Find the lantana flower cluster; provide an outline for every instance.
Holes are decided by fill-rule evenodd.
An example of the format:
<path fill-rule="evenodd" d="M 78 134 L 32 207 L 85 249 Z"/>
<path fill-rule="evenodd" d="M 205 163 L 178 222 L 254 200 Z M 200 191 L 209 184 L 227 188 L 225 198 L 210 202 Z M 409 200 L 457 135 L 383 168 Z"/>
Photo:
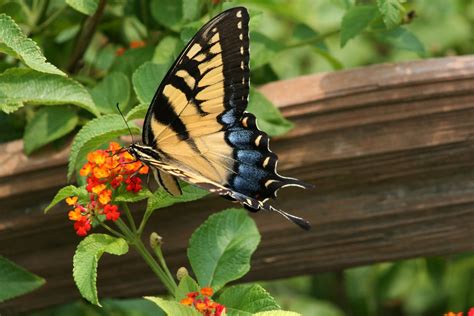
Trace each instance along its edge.
<path fill-rule="evenodd" d="M 182 299 L 180 302 L 181 304 L 193 307 L 200 312 L 203 316 L 226 316 L 226 311 L 225 306 L 211 300 L 210 298 L 213 294 L 213 290 L 209 287 L 204 287 L 206 288 L 201 288 L 199 292 L 192 292 L 188 293 L 186 298 Z"/>
<path fill-rule="evenodd" d="M 99 215 L 105 215 L 105 220 L 116 221 L 120 216 L 120 212 L 117 205 L 113 204 L 114 194 L 123 187 L 128 191 L 136 193 L 142 190 L 141 181 L 138 174 L 148 174 L 148 167 L 137 160 L 120 146 L 118 143 L 112 142 L 106 150 L 97 150 L 87 155 L 87 161 L 80 171 L 80 175 L 86 177 L 86 189 L 89 195 L 89 202 L 83 205 L 78 202 L 78 197 L 76 196 L 66 198 L 66 203 L 74 208 L 68 214 L 70 220 L 74 221 L 74 228 L 78 236 L 85 236 L 90 230 L 92 226 L 92 220 Z"/>

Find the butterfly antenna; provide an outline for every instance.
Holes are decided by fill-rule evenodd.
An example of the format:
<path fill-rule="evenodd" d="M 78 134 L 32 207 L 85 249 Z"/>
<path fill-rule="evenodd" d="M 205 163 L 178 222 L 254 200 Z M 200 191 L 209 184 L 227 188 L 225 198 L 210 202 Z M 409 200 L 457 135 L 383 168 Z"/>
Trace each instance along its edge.
<path fill-rule="evenodd" d="M 130 135 L 132 139 L 132 143 L 135 143 L 133 135 L 127 121 L 126 120 L 119 106 L 119 103 L 116 103 L 116 105 L 117 109 L 121 116 L 129 131 Z"/>

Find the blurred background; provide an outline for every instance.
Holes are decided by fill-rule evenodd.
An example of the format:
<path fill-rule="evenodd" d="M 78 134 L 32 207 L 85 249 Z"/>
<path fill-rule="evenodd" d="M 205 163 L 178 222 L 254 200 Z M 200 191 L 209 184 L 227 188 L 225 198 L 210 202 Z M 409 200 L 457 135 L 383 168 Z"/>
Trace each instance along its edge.
<path fill-rule="evenodd" d="M 385 29 L 380 21 L 374 21 L 370 27 L 341 45 L 341 20 L 353 4 L 373 5 L 376 0 L 313 0 L 199 1 L 198 13 L 185 22 L 173 19 L 173 3 L 166 0 L 169 12 L 163 13 L 159 9 L 144 13 L 143 8 L 150 5 L 159 8 L 164 4 L 159 1 L 140 1 L 110 0 L 85 55 L 83 65 L 70 59 L 78 49 L 76 41 L 84 15 L 70 8 L 61 0 L 39 1 L 16 1 L 0 0 L 0 12 L 9 14 L 28 36 L 36 41 L 49 61 L 60 68 L 65 69 L 89 89 L 96 103 L 100 101 L 95 87 L 113 72 L 121 72 L 130 82 L 134 70 L 150 58 L 169 64 L 204 21 L 226 8 L 238 4 L 246 5 L 251 11 L 251 34 L 252 83 L 256 86 L 273 81 L 305 75 L 377 64 L 455 55 L 474 54 L 474 2 L 470 0 L 403 0 L 402 31 Z M 304 315 L 337 316 L 408 315 L 442 315 L 449 311 L 466 313 L 474 304 L 474 254 L 468 253 L 448 257 L 420 258 L 354 268 L 341 271 L 267 282 L 263 285 L 285 309 L 299 312 Z M 148 303 L 138 300 L 109 300 L 104 302 L 105 310 L 99 310 L 79 302 L 42 311 L 37 315 L 149 315 Z M 34 110 L 27 108 L 12 114 L 0 113 L 0 141 L 5 142 L 22 138 L 26 126 L 34 115 Z M 0 53 L 0 72 L 13 66 L 18 61 Z M 181 13 L 197 9 L 183 5 L 184 0 L 175 2 L 183 8 Z M 68 135 L 53 141 L 53 146 L 61 146 Z M 127 100 L 130 107 L 136 104 L 132 96 Z M 163 49 L 154 51 L 161 44 Z"/>

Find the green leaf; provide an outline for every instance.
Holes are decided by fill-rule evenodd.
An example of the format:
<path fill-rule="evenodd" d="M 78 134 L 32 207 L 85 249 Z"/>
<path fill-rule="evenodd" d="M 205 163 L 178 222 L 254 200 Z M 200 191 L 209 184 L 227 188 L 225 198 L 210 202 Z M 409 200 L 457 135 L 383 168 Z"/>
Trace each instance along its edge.
<path fill-rule="evenodd" d="M 253 315 L 254 316 L 301 316 L 301 314 L 289 311 L 266 311 L 264 312 L 260 312 Z"/>
<path fill-rule="evenodd" d="M 152 17 L 160 24 L 169 28 L 175 31 L 178 30 L 183 21 L 183 0 L 152 0 L 150 5 L 151 13 Z"/>
<path fill-rule="evenodd" d="M 46 283 L 44 279 L 29 272 L 23 268 L 15 264 L 11 261 L 1 256 L 0 257 L 0 302 L 25 294 L 34 290 Z"/>
<path fill-rule="evenodd" d="M 58 34 L 54 39 L 55 43 L 61 44 L 73 39 L 78 33 L 79 33 L 81 25 L 80 24 L 76 24 L 72 26 L 64 29 L 60 32 Z"/>
<path fill-rule="evenodd" d="M 253 70 L 264 65 L 269 62 L 274 58 L 277 53 L 283 49 L 283 45 L 281 43 L 277 42 L 258 32 L 251 32 L 250 37 L 250 48 L 252 56 L 250 63 L 251 63 L 250 68 Z"/>
<path fill-rule="evenodd" d="M 87 15 L 91 15 L 95 13 L 98 7 L 99 1 L 100 0 L 66 0 L 66 3 L 76 10 L 82 13 Z"/>
<path fill-rule="evenodd" d="M 47 107 L 39 110 L 26 126 L 23 139 L 24 141 L 24 150 L 26 154 L 29 154 L 35 150 L 73 131 L 78 122 L 78 114 L 73 110 L 66 107 Z"/>
<path fill-rule="evenodd" d="M 191 292 L 199 292 L 200 288 L 196 281 L 188 275 L 185 275 L 180 281 L 177 289 L 176 290 L 175 297 L 177 301 L 179 301 L 184 298 L 188 296 L 186 295 Z"/>
<path fill-rule="evenodd" d="M 152 61 L 157 64 L 162 64 L 170 66 L 176 60 L 180 53 L 183 48 L 183 45 L 179 39 L 173 36 L 166 36 L 159 42 L 155 49 Z"/>
<path fill-rule="evenodd" d="M 98 261 L 104 252 L 115 255 L 122 255 L 128 252 L 128 244 L 124 239 L 118 238 L 103 234 L 93 234 L 88 236 L 83 240 L 79 244 L 74 255 L 73 262 L 73 274 L 74 280 L 83 298 L 87 299 L 91 303 L 100 306 L 98 299 L 96 284 Z"/>
<path fill-rule="evenodd" d="M 114 201 L 117 202 L 127 202 L 131 203 L 140 201 L 148 198 L 152 196 L 153 195 L 148 189 L 144 188 L 138 192 L 137 193 L 128 191 L 122 192 L 118 194 L 114 197 Z"/>
<path fill-rule="evenodd" d="M 59 190 L 49 205 L 45 208 L 44 213 L 46 213 L 54 206 L 66 198 L 72 196 L 87 196 L 87 192 L 84 187 L 79 187 L 79 188 L 73 185 L 69 185 L 69 186 L 64 187 Z"/>
<path fill-rule="evenodd" d="M 116 104 L 119 103 L 120 109 L 123 111 L 127 107 L 130 97 L 130 82 L 125 74 L 118 72 L 113 72 L 109 74 L 98 84 L 91 90 L 91 94 L 94 101 L 99 110 L 103 113 L 117 113 Z"/>
<path fill-rule="evenodd" d="M 179 196 L 173 196 L 168 193 L 161 188 L 154 193 L 153 196 L 148 199 L 148 202 L 146 212 L 150 212 L 156 209 L 170 206 L 176 203 L 179 203 L 193 201 L 201 198 L 209 194 L 209 192 L 192 185 L 185 185 L 182 183 L 180 183 L 183 194 Z"/>
<path fill-rule="evenodd" d="M 87 153 L 96 149 L 104 143 L 122 135 L 128 135 L 129 131 L 121 116 L 117 114 L 108 114 L 110 115 L 105 115 L 90 121 L 79 131 L 73 141 L 69 158 L 68 171 L 68 178 L 70 178 L 78 164 L 82 164 L 85 160 Z M 139 133 L 140 129 L 137 127 L 132 125 L 130 128 L 132 133 Z"/>
<path fill-rule="evenodd" d="M 246 211 L 241 209 L 229 209 L 211 216 L 192 235 L 188 249 L 188 256 L 193 270 L 201 287 L 211 286 L 216 292 L 226 284 L 243 276 L 250 270 L 250 258 L 253 252 L 255 251 L 260 240 L 260 236 L 257 228 L 254 222 L 248 215 Z"/>
<path fill-rule="evenodd" d="M 144 119 L 150 105 L 148 104 L 139 104 L 131 109 L 125 116 L 125 119 L 128 121 L 136 119 Z"/>
<path fill-rule="evenodd" d="M 150 61 L 153 56 L 154 51 L 154 47 L 150 46 L 140 47 L 141 48 L 130 49 L 126 50 L 124 54 L 115 58 L 114 63 L 111 68 L 111 71 L 116 71 L 121 72 L 125 74 L 130 78 L 137 68 L 147 61 Z"/>
<path fill-rule="evenodd" d="M 184 20 L 189 21 L 193 21 L 199 18 L 200 16 L 201 11 L 202 7 L 202 1 L 198 0 L 182 0 L 182 8 L 183 16 Z"/>
<path fill-rule="evenodd" d="M 92 113 L 97 116 L 100 115 L 88 91 L 79 83 L 71 79 L 55 75 L 37 72 L 26 68 L 11 68 L 0 74 L 0 110 L 8 113 L 12 112 L 21 107 L 26 103 L 30 104 L 45 105 L 72 104 L 76 105 Z"/>
<path fill-rule="evenodd" d="M 296 41 L 301 42 L 305 41 L 309 41 L 317 37 L 321 34 L 306 24 L 302 23 L 298 23 L 294 28 L 292 38 Z M 328 50 L 328 48 L 326 44 L 325 44 L 323 40 L 312 43 L 313 47 L 325 50 Z"/>
<path fill-rule="evenodd" d="M 404 9 L 399 0 L 377 0 L 377 5 L 379 10 L 382 15 L 384 23 L 389 30 L 399 25 L 401 21 Z"/>
<path fill-rule="evenodd" d="M 349 9 L 344 16 L 342 20 L 341 26 L 340 39 L 340 46 L 344 47 L 348 41 L 356 36 L 366 29 L 369 25 L 374 19 L 377 15 L 377 7 L 370 5 L 360 5 L 358 6 L 354 6 Z"/>
<path fill-rule="evenodd" d="M 192 308 L 175 301 L 167 301 L 161 298 L 157 297 L 143 297 L 153 302 L 159 306 L 168 316 L 202 316 L 202 314 L 195 309 Z"/>
<path fill-rule="evenodd" d="M 247 284 L 245 285 L 237 285 L 224 289 L 217 299 L 217 302 L 225 306 L 229 316 L 237 315 L 242 316 L 247 315 L 252 315 L 257 312 L 279 310 L 280 307 L 272 296 L 261 286 L 257 284 Z"/>
<path fill-rule="evenodd" d="M 257 123 L 259 128 L 264 131 L 268 134 L 272 136 L 284 134 L 290 130 L 294 127 L 293 123 L 284 118 L 280 112 L 263 94 L 259 92 L 254 89 L 251 89 L 250 92 L 248 109 L 247 110 L 255 115 L 258 119 Z"/>
<path fill-rule="evenodd" d="M 137 69 L 133 74 L 132 80 L 134 89 L 137 96 L 140 102 L 149 104 L 151 101 L 160 83 L 163 79 L 169 69 L 168 65 L 162 64 L 155 64 L 151 62 L 146 62 Z"/>
<path fill-rule="evenodd" d="M 68 76 L 55 66 L 48 62 L 46 60 L 40 49 L 34 41 L 26 37 L 20 28 L 11 17 L 4 14 L 0 14 L 0 53 L 3 52 L 8 54 L 16 58 L 18 58 L 29 67 L 37 71 L 64 76 Z M 2 49 L 2 47 L 6 47 L 8 49 Z M 16 54 L 12 54 L 13 51 Z"/>
<path fill-rule="evenodd" d="M 419 55 L 423 56 L 425 53 L 425 49 L 423 43 L 412 33 L 402 27 L 398 27 L 392 30 L 378 33 L 378 38 L 382 41 L 388 42 L 397 48 L 415 52 Z"/>

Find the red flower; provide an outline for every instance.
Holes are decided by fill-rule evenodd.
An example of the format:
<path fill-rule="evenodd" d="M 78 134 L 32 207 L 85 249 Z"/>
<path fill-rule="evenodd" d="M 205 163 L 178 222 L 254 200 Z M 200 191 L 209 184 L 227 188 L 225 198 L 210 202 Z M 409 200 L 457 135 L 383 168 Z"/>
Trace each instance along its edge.
<path fill-rule="evenodd" d="M 115 221 L 120 217 L 120 213 L 118 210 L 118 209 L 117 205 L 112 205 L 108 204 L 104 206 L 104 214 L 106 215 L 106 219 L 109 220 Z"/>
<path fill-rule="evenodd" d="M 225 306 L 213 301 L 209 298 L 213 293 L 212 288 L 208 287 L 204 287 L 206 288 L 201 288 L 199 292 L 190 292 L 185 296 L 188 296 L 180 301 L 181 304 L 193 307 L 203 315 L 206 316 L 225 316 Z"/>
<path fill-rule="evenodd" d="M 470 310 L 468 312 L 468 316 L 474 316 L 474 307 L 470 308 Z"/>
<path fill-rule="evenodd" d="M 130 177 L 125 180 L 126 184 L 128 184 L 126 188 L 127 191 L 132 191 L 136 193 L 142 189 L 141 182 L 142 180 L 139 178 L 135 176 L 131 177 Z"/>
<path fill-rule="evenodd" d="M 82 216 L 79 220 L 74 223 L 74 229 L 76 230 L 76 234 L 80 236 L 86 236 L 88 232 L 91 228 L 90 220 L 85 216 Z"/>

